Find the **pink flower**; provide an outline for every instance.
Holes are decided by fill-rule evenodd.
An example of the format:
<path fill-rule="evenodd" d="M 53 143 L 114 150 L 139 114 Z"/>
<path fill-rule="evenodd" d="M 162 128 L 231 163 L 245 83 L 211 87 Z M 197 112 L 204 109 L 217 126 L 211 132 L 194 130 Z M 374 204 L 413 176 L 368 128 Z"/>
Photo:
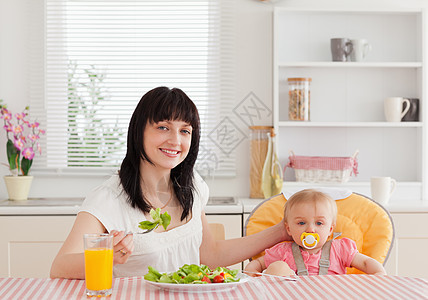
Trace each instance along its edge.
<path fill-rule="evenodd" d="M 13 127 L 12 124 L 8 123 L 7 122 L 4 126 L 4 128 L 6 131 L 7 132 L 11 132 L 13 131 Z"/>
<path fill-rule="evenodd" d="M 22 140 L 20 139 L 15 139 L 14 144 L 15 148 L 16 147 L 20 152 L 24 146 L 24 144 Z"/>
<path fill-rule="evenodd" d="M 35 123 L 29 123 L 29 127 L 32 128 L 38 128 L 39 127 L 39 123 L 37 122 L 33 122 Z"/>
<path fill-rule="evenodd" d="M 22 112 L 23 113 L 19 113 L 15 114 L 15 118 L 18 120 L 24 120 L 24 119 L 26 115 L 26 113 Z"/>
<path fill-rule="evenodd" d="M 2 118 L 7 121 L 11 120 L 12 118 L 12 114 L 5 109 L 3 109 L 2 112 Z"/>
<path fill-rule="evenodd" d="M 23 155 L 26 159 L 31 160 L 34 158 L 35 154 L 32 148 L 27 148 L 29 147 L 25 148 L 24 148 L 22 152 Z"/>
<path fill-rule="evenodd" d="M 23 132 L 23 127 L 20 125 L 15 125 L 17 126 L 12 126 L 12 132 L 16 135 L 17 135 Z"/>
<path fill-rule="evenodd" d="M 40 137 L 37 135 L 33 134 L 29 134 L 28 137 L 33 143 L 39 139 Z"/>

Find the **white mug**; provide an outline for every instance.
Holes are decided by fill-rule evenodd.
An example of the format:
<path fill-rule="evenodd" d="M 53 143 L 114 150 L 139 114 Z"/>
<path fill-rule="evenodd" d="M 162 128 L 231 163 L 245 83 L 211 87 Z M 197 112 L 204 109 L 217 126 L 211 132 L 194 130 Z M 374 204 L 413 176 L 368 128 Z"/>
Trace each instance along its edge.
<path fill-rule="evenodd" d="M 371 46 L 366 39 L 352 39 L 351 42 L 353 46 L 353 49 L 351 53 L 351 61 L 357 62 L 362 61 L 371 50 L 372 48 Z"/>
<path fill-rule="evenodd" d="M 403 117 L 408 111 L 410 107 L 410 101 L 407 99 L 400 97 L 391 97 L 384 99 L 384 111 L 386 119 L 389 122 L 400 122 Z M 403 106 L 404 102 L 406 104 L 404 109 L 403 110 Z"/>
<path fill-rule="evenodd" d="M 371 180 L 371 191 L 372 199 L 377 202 L 383 205 L 389 204 L 388 203 L 390 199 L 390 198 L 396 187 L 396 180 L 390 177 L 372 177 Z"/>

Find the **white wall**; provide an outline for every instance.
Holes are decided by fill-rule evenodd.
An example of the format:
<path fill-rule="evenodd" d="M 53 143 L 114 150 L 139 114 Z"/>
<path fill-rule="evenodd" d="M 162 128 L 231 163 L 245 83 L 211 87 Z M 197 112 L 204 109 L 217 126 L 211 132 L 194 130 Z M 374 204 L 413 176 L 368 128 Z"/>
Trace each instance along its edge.
<path fill-rule="evenodd" d="M 230 0 L 236 2 L 235 18 L 236 22 L 236 104 L 243 100 L 251 91 L 271 109 L 272 103 L 272 15 L 273 5 L 292 7 L 327 8 L 363 7 L 365 5 L 369 7 L 391 5 L 401 7 L 428 7 L 428 1 L 424 0 L 301 0 L 278 0 L 273 3 L 254 0 Z M 28 43 L 25 39 L 27 21 L 29 16 L 26 7 L 28 2 L 37 0 L 0 0 L 0 98 L 6 101 L 10 109 L 17 112 L 29 104 L 28 93 L 28 81 L 26 75 L 30 67 L 24 59 Z M 80 178 L 67 176 L 44 176 L 35 177 L 30 193 L 30 197 L 84 197 L 91 189 L 104 180 L 106 176 Z M 249 193 L 249 140 L 245 140 L 237 148 L 237 177 L 232 179 L 206 178 L 213 196 L 232 196 L 247 197 Z M 5 132 L 0 130 L 0 163 L 6 163 L 5 142 Z M 7 193 L 3 180 L 0 180 L 0 199 L 7 199 Z M 272 125 L 272 117 L 258 121 L 262 125 Z M 0 177 L 9 173 L 7 167 L 0 165 Z M 243 124 L 239 124 L 240 128 L 249 134 L 248 128 Z"/>

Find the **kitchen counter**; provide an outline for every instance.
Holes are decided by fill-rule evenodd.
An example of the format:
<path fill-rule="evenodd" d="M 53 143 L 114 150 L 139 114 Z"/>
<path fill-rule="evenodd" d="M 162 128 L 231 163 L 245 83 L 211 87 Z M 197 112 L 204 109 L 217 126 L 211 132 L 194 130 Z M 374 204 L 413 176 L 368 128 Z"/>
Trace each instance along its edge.
<path fill-rule="evenodd" d="M 35 198 L 22 201 L 16 201 L 4 200 L 0 201 L 0 215 L 76 215 L 84 199 L 82 198 Z M 205 210 L 206 214 L 243 214 L 243 205 L 239 200 L 231 197 L 215 197 L 210 198 Z"/>
<path fill-rule="evenodd" d="M 36 198 L 20 201 L 1 200 L 0 204 L 0 215 L 76 215 L 83 201 L 83 198 Z"/>
<path fill-rule="evenodd" d="M 14 201 L 4 200 L 0 201 L 0 215 L 76 215 L 83 201 L 83 198 L 36 198 L 23 201 Z M 205 210 L 206 214 L 246 214 L 250 212 L 265 199 L 237 198 L 214 197 L 209 200 Z M 409 204 L 407 205 L 392 204 L 385 207 L 390 213 L 428 213 L 428 205 Z"/>

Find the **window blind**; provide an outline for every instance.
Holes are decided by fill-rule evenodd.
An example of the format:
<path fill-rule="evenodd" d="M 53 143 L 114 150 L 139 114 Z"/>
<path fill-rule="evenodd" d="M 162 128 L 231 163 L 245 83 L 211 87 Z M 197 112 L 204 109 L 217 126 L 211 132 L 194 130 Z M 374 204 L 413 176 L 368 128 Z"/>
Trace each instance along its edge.
<path fill-rule="evenodd" d="M 34 72 L 33 82 L 42 81 L 45 89 L 41 92 L 38 84 L 33 84 L 32 113 L 37 113 L 47 129 L 43 147 L 45 153 L 34 161 L 34 171 L 50 170 L 73 173 L 87 172 L 118 168 L 126 152 L 127 127 L 134 108 L 144 93 L 157 86 L 178 87 L 185 91 L 198 107 L 201 120 L 201 147 L 196 169 L 203 175 L 235 175 L 235 152 L 224 152 L 220 143 L 213 143 L 209 136 L 222 121 L 223 116 L 231 115 L 234 103 L 233 39 L 232 1 L 218 0 L 189 0 L 185 1 L 147 0 L 123 1 L 97 0 L 87 1 L 45 0 L 45 7 L 43 76 L 38 72 Z"/>

